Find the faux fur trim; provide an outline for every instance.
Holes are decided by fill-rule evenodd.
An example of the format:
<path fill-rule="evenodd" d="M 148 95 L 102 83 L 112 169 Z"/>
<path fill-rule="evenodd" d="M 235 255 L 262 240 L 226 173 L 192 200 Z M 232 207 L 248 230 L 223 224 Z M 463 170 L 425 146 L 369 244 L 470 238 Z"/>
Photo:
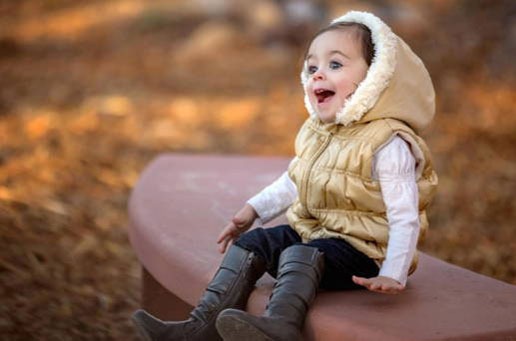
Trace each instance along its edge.
<path fill-rule="evenodd" d="M 332 21 L 332 24 L 339 22 L 354 22 L 366 25 L 371 31 L 371 36 L 375 51 L 370 68 L 368 70 L 366 77 L 359 85 L 355 92 L 346 102 L 344 106 L 336 115 L 336 123 L 347 126 L 361 119 L 376 103 L 381 94 L 387 87 L 394 72 L 396 65 L 396 51 L 397 37 L 383 21 L 374 15 L 367 12 L 351 11 Z M 308 96 L 305 91 L 304 103 L 309 113 L 312 117 L 316 117 L 317 115 L 309 100 Z M 301 79 L 304 89 L 309 77 L 307 73 L 306 61 L 301 74 Z"/>

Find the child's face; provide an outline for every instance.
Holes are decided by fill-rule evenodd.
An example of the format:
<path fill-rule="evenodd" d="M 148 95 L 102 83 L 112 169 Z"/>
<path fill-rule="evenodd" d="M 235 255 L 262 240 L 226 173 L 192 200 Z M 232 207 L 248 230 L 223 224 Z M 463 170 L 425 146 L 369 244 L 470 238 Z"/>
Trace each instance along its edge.
<path fill-rule="evenodd" d="M 306 61 L 308 80 L 305 85 L 305 90 L 312 106 L 323 123 L 335 122 L 336 113 L 342 109 L 346 101 L 354 92 L 367 73 L 368 66 L 362 54 L 361 43 L 350 28 L 346 30 L 333 30 L 325 32 L 314 39 L 309 48 Z"/>

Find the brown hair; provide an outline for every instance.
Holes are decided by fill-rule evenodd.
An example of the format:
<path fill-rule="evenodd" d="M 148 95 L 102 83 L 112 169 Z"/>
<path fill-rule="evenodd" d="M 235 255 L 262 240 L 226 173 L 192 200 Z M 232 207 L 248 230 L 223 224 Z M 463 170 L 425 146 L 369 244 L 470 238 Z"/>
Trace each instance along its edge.
<path fill-rule="evenodd" d="M 318 31 L 309 42 L 303 60 L 306 60 L 307 55 L 309 47 L 316 38 L 322 34 L 329 31 L 340 30 L 345 30 L 352 29 L 354 34 L 355 38 L 361 42 L 362 50 L 362 54 L 368 66 L 370 66 L 372 62 L 374 55 L 374 46 L 372 42 L 370 29 L 365 25 L 360 23 L 350 22 L 336 22 Z"/>

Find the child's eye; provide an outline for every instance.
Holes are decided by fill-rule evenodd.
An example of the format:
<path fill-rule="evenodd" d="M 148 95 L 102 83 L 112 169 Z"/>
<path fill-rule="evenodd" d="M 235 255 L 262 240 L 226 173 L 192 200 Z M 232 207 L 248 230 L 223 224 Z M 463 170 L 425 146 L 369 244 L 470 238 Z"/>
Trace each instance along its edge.
<path fill-rule="evenodd" d="M 331 70 L 340 69 L 338 68 L 342 67 L 342 64 L 341 63 L 335 61 L 331 61 L 329 65 Z"/>
<path fill-rule="evenodd" d="M 313 74 L 317 71 L 317 67 L 315 66 L 308 66 L 307 70 L 308 72 L 308 74 Z"/>

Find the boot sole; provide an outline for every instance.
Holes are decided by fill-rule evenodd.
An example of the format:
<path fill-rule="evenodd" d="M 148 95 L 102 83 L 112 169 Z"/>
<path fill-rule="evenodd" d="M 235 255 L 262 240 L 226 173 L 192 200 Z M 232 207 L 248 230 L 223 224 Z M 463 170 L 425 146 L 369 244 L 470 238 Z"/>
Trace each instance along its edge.
<path fill-rule="evenodd" d="M 216 322 L 216 327 L 220 335 L 224 341 L 274 341 L 273 339 L 266 335 L 260 330 L 252 325 L 244 321 L 239 319 L 232 316 L 220 316 Z"/>

